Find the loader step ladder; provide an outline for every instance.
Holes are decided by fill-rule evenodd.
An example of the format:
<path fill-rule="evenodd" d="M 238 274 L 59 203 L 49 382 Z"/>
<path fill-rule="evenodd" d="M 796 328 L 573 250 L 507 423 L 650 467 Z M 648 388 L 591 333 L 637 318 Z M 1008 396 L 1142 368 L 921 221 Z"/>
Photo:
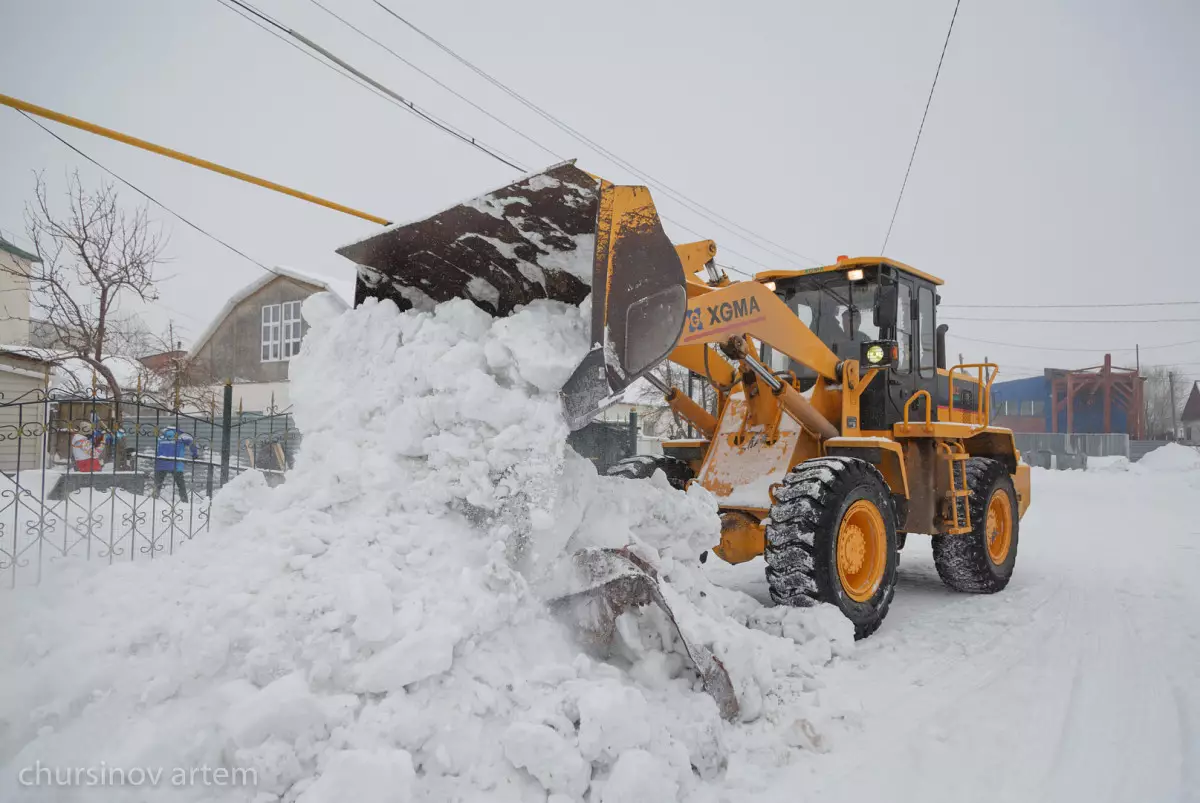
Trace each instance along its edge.
<path fill-rule="evenodd" d="M 969 503 L 970 491 L 967 479 L 966 466 L 970 456 L 956 443 L 954 448 L 946 446 L 946 453 L 950 490 L 945 494 L 943 517 L 950 526 L 945 531 L 949 534 L 968 534 L 972 529 Z"/>

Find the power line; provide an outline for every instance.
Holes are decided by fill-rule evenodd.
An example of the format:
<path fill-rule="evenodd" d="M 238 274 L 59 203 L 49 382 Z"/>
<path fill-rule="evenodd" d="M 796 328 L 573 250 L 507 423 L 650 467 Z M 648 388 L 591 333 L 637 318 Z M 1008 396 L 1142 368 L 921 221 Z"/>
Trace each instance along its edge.
<path fill-rule="evenodd" d="M 757 240 L 800 259 L 819 265 L 820 261 L 777 243 L 733 221 L 641 170 L 536 104 L 468 60 L 378 0 L 372 0 L 383 10 L 467 68 L 578 141 L 662 191 L 693 213 L 742 238 L 764 251 L 782 259 L 789 259 L 784 255 L 754 241 Z M 743 254 L 738 255 L 762 265 Z"/>
<path fill-rule="evenodd" d="M 388 46 L 328 8 L 317 0 L 308 1 L 344 25 L 381 48 L 406 65 L 431 81 L 438 86 L 510 131 L 516 134 L 559 161 L 564 161 L 564 157 L 506 122 L 446 84 L 433 75 L 404 57 Z"/>
<path fill-rule="evenodd" d="M 940 73 L 959 7 L 960 0 L 956 0 L 955 5 L 931 87 L 902 184 L 884 240 L 880 250 L 881 256 L 885 252 L 915 158 L 920 140 Z"/>
<path fill-rule="evenodd" d="M 1200 305 L 1200 301 L 1169 301 L 1165 302 L 1144 302 L 1080 304 L 939 304 L 939 308 L 973 309 L 1061 309 L 1112 308 L 1175 306 L 1189 306 Z"/>
<path fill-rule="evenodd" d="M 159 200 L 102 164 L 48 128 L 36 119 L 22 111 L 18 113 L 75 153 L 127 186 L 196 231 L 234 253 L 251 262 L 270 274 L 283 275 L 223 240 L 209 232 L 163 203 Z"/>
<path fill-rule="evenodd" d="M 940 320 L 951 321 L 968 321 L 982 323 L 995 323 L 999 322 L 1012 323 L 1082 324 L 1152 324 L 1193 323 L 1200 322 L 1200 318 L 1148 319 L 1045 319 L 1023 318 L 985 318 L 942 316 Z"/>
<path fill-rule="evenodd" d="M 238 14 L 318 63 L 325 67 L 384 98 L 390 102 L 396 103 L 396 97 L 402 102 L 397 104 L 407 111 L 411 110 L 408 101 L 398 96 L 393 97 L 383 93 L 391 91 L 364 75 L 361 77 L 372 83 L 365 83 L 355 80 L 355 74 L 362 75 L 352 67 L 313 43 L 294 31 L 288 35 L 299 37 L 323 53 L 350 72 L 343 72 L 334 65 L 319 58 L 315 55 L 279 33 L 276 29 L 284 31 L 291 31 L 285 25 L 274 20 L 264 13 L 254 8 L 255 15 L 251 16 L 239 8 L 227 4 L 235 3 L 239 6 L 249 6 L 241 0 L 218 0 L 222 5 Z M 375 39 L 319 4 L 314 0 L 310 0 L 326 11 L 363 36 L 387 50 L 403 62 L 419 70 L 415 66 Z M 701 239 L 706 239 L 705 235 L 675 220 L 664 215 L 659 215 L 663 220 Z M 723 250 L 740 257 L 765 269 L 772 267 L 757 260 L 730 247 L 722 246 Z M 505 124 L 509 128 L 515 131 L 536 144 L 557 158 L 561 158 L 556 154 L 514 128 Z M 749 277 L 753 274 L 735 268 L 731 268 L 737 272 Z M 272 27 L 268 27 L 258 20 L 267 20 Z M 458 96 L 470 103 L 465 97 L 454 93 Z M 492 116 L 499 122 L 504 123 L 499 118 Z M 525 169 L 517 165 L 517 169 Z M 422 70 L 423 75 L 429 75 Z M 508 156 L 498 151 L 503 156 Z"/>
<path fill-rule="evenodd" d="M 435 127 L 508 166 L 523 172 L 525 168 L 497 150 L 428 113 L 420 109 L 410 101 L 351 65 L 325 48 L 291 28 L 284 25 L 243 0 L 229 0 L 227 1 L 250 13 L 308 47 L 362 81 L 391 98 L 397 105 Z M 225 0 L 217 0 L 228 9 Z"/>
<path fill-rule="evenodd" d="M 983 344 L 1031 350 L 1040 351 L 1051 351 L 1101 353 L 1134 352 L 1139 348 L 1143 351 L 1163 349 L 1200 343 L 1200 339 L 1166 344 L 1162 344 L 1133 347 L 1109 348 L 1084 348 L 1058 347 L 1011 343 L 968 337 L 954 333 L 949 336 L 956 339 Z"/>

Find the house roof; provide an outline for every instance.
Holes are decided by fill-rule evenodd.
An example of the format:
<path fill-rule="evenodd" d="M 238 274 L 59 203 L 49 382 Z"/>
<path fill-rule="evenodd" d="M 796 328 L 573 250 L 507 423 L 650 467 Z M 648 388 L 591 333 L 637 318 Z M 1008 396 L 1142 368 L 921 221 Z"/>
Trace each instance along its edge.
<path fill-rule="evenodd" d="M 4 251 L 32 263 L 41 263 L 41 259 L 36 255 L 24 250 L 0 236 L 0 251 Z"/>
<path fill-rule="evenodd" d="M 17 344 L 0 344 L 0 354 L 39 366 L 53 365 L 50 380 L 50 388 L 71 391 L 83 390 L 91 385 L 95 372 L 89 363 L 64 351 Z M 124 389 L 130 389 L 136 386 L 140 375 L 144 369 L 140 362 L 134 358 L 116 355 L 103 356 L 103 364 L 112 371 L 119 385 Z"/>
<path fill-rule="evenodd" d="M 275 266 L 261 276 L 232 295 L 206 328 L 198 337 L 188 353 L 189 359 L 194 358 L 213 335 L 224 320 L 241 302 L 276 279 L 282 277 L 315 287 L 330 294 L 348 308 L 346 301 L 337 293 L 326 279 L 291 268 L 280 266 Z"/>
<path fill-rule="evenodd" d="M 52 349 L 43 348 L 21 344 L 0 344 L 0 355 L 17 358 L 23 360 L 36 363 L 50 363 L 62 357 L 62 353 Z"/>
<path fill-rule="evenodd" d="M 1181 417 L 1182 422 L 1200 421 L 1200 382 L 1195 382 L 1192 389 L 1189 397 L 1184 407 Z"/>

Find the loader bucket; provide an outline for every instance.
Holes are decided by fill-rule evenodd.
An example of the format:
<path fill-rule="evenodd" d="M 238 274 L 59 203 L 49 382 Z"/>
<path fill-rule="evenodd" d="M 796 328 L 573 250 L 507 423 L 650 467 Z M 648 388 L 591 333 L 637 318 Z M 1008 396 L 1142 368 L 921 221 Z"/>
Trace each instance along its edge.
<path fill-rule="evenodd" d="M 593 347 L 563 388 L 564 411 L 571 430 L 580 429 L 610 399 L 669 355 L 682 330 L 686 308 L 686 282 L 680 258 L 664 231 L 647 187 L 619 186 L 598 179 L 567 161 L 416 222 L 388 227 L 382 232 L 336 251 L 359 265 L 355 305 L 370 297 L 391 299 L 403 310 L 465 297 L 493 315 L 506 315 L 538 298 L 578 304 L 592 293 L 591 343 Z"/>
<path fill-rule="evenodd" d="M 592 282 L 591 334 L 592 348 L 563 387 L 562 395 L 567 422 L 572 431 L 585 426 L 596 412 L 639 377 L 664 360 L 674 348 L 682 331 L 687 306 L 686 279 L 678 253 L 664 232 L 648 188 L 637 186 L 617 186 L 601 181 Z"/>
<path fill-rule="evenodd" d="M 518 306 L 543 297 L 578 305 L 590 292 L 600 182 L 568 161 L 452 207 L 423 220 L 388 227 L 380 233 L 336 250 L 359 266 L 355 295 L 356 306 L 368 297 L 390 298 L 402 309 L 466 297 L 492 315 L 509 315 Z"/>
<path fill-rule="evenodd" d="M 661 610 L 691 663 L 698 673 L 705 691 L 714 699 L 723 718 L 732 721 L 738 716 L 740 708 L 730 677 L 722 662 L 707 647 L 689 640 L 682 631 L 670 607 L 660 591 L 656 574 L 650 566 L 625 549 L 586 548 L 573 555 L 576 588 L 553 599 L 548 603 L 551 611 L 574 630 L 588 649 L 602 657 L 616 638 L 618 617 L 625 612 L 652 605 Z"/>

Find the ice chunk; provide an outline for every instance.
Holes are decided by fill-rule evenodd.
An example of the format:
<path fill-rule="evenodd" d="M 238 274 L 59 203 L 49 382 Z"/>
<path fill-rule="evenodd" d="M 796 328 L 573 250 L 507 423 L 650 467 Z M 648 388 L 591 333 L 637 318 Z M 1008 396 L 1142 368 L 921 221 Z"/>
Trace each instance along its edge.
<path fill-rule="evenodd" d="M 614 760 L 624 751 L 647 744 L 651 738 L 651 729 L 645 696 L 635 688 L 612 684 L 591 688 L 580 697 L 578 704 L 580 718 L 579 737 L 579 747 L 584 756 L 590 759 Z"/>
<path fill-rule="evenodd" d="M 408 685 L 445 672 L 451 668 L 454 658 L 454 648 L 460 637 L 459 630 L 450 626 L 431 626 L 406 636 L 359 666 L 356 685 L 358 691 L 371 692 L 399 691 Z"/>
<path fill-rule="evenodd" d="M 354 634 L 368 643 L 384 641 L 392 632 L 394 614 L 391 592 L 384 580 L 377 572 L 366 572 L 347 579 L 342 600 L 342 607 L 344 611 L 355 618 L 352 627 Z"/>
<path fill-rule="evenodd" d="M 505 755 L 514 766 L 525 769 L 538 780 L 548 792 L 564 794 L 573 799 L 580 798 L 587 789 L 591 773 L 590 764 L 583 759 L 578 750 L 559 733 L 544 724 L 516 723 L 507 728 L 502 741 Z"/>
<path fill-rule="evenodd" d="M 410 754 L 405 750 L 344 750 L 333 753 L 317 781 L 300 795 L 296 803 L 342 803 L 347 800 L 356 803 L 406 803 L 412 799 L 412 787 L 415 774 Z"/>
<path fill-rule="evenodd" d="M 623 752 L 616 762 L 609 777 L 604 783 L 599 803 L 671 803 L 677 800 L 679 787 L 672 768 L 661 759 L 644 750 L 636 749 Z"/>
<path fill-rule="evenodd" d="M 308 733 L 323 730 L 325 723 L 325 715 L 317 699 L 311 692 L 302 674 L 294 672 L 270 683 L 247 701 L 234 705 L 226 714 L 223 724 L 238 747 L 253 747 L 272 737 L 289 741 Z"/>

